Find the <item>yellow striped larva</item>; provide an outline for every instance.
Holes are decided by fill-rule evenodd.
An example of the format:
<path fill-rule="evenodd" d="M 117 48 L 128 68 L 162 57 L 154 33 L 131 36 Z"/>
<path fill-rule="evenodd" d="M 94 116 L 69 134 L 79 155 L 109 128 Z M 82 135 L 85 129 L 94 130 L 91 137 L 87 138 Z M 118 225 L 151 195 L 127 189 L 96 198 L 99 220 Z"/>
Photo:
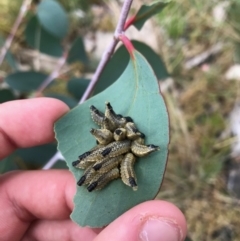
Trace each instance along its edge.
<path fill-rule="evenodd" d="M 136 159 L 136 157 L 131 153 L 127 153 L 124 157 L 121 163 L 121 178 L 124 183 L 129 186 L 133 188 L 134 191 L 136 191 L 138 187 L 137 185 L 137 181 L 134 169 L 133 167 L 135 163 Z"/>
<path fill-rule="evenodd" d="M 93 127 L 90 131 L 91 134 L 95 137 L 99 144 L 103 144 L 104 145 L 108 144 L 113 140 L 113 136 L 112 132 L 107 129 L 93 129 Z"/>
<path fill-rule="evenodd" d="M 133 142 L 132 140 L 131 146 L 131 150 L 133 154 L 139 157 L 142 157 L 147 155 L 151 153 L 152 152 L 159 150 L 159 147 L 154 145 L 143 145 L 138 142 L 138 140 L 134 140 Z"/>
<path fill-rule="evenodd" d="M 116 167 L 118 167 L 118 166 L 121 162 L 123 158 L 123 155 L 118 155 L 120 156 L 112 157 L 107 157 L 101 160 L 96 162 L 92 167 L 95 171 L 98 171 L 98 173 L 105 173 Z"/>
<path fill-rule="evenodd" d="M 90 183 L 90 182 L 94 177 L 96 175 L 96 171 L 91 167 L 94 165 L 90 165 L 85 171 L 84 173 L 81 177 L 77 183 L 78 186 L 86 185 Z"/>
<path fill-rule="evenodd" d="M 114 140 L 116 141 L 120 141 L 125 139 L 126 137 L 126 129 L 124 128 L 118 128 L 114 131 L 113 136 Z"/>
<path fill-rule="evenodd" d="M 88 191 L 90 192 L 94 190 L 99 190 L 106 186 L 109 182 L 120 177 L 119 169 L 117 168 L 115 168 L 104 174 L 100 173 L 96 174 L 92 180 L 87 188 Z"/>
<path fill-rule="evenodd" d="M 93 120 L 97 125 L 101 126 L 103 122 L 104 118 L 105 117 L 103 113 L 96 108 L 96 107 L 92 105 L 91 104 L 90 109 L 91 116 Z"/>
<path fill-rule="evenodd" d="M 114 111 L 110 103 L 108 102 L 106 102 L 106 106 L 105 115 L 111 122 L 114 127 L 114 129 L 118 128 L 119 127 L 124 127 L 125 123 L 126 125 L 127 120 L 120 115 L 117 115 Z"/>

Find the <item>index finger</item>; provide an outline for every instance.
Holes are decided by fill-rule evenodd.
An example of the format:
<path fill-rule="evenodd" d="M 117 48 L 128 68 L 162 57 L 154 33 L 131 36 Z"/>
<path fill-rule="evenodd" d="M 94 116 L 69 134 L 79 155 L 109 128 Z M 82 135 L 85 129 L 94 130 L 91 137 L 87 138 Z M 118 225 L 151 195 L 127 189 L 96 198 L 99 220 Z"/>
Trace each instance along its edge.
<path fill-rule="evenodd" d="M 0 156 L 0 160 L 8 155 L 12 152 L 17 148 L 24 147 L 30 147 L 50 142 L 54 139 L 54 135 L 53 128 L 54 122 L 70 109 L 62 102 L 56 99 L 50 98 L 35 98 L 37 99 L 32 99 L 12 101 L 4 103 L 0 105 L 0 143 L 1 149 Z"/>

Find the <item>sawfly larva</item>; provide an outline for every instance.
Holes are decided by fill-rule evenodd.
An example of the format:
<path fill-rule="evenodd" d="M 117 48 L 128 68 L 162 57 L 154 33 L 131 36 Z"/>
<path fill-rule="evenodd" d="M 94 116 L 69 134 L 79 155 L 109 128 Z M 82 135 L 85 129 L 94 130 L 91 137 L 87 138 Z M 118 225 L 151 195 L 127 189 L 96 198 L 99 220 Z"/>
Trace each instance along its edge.
<path fill-rule="evenodd" d="M 99 190 L 106 186 L 109 182 L 120 177 L 119 169 L 117 168 L 115 168 L 104 174 L 100 173 L 96 174 L 92 180 L 87 188 L 88 191 L 90 192 L 94 190 Z"/>
<path fill-rule="evenodd" d="M 126 137 L 126 129 L 124 128 L 118 128 L 114 131 L 113 136 L 114 140 L 116 141 L 120 141 L 125 139 Z"/>
<path fill-rule="evenodd" d="M 116 167 L 118 167 L 118 166 L 121 162 L 123 158 L 123 155 L 119 155 L 121 156 L 111 157 L 113 158 L 108 157 L 96 162 L 92 167 L 94 170 L 99 172 L 100 173 L 105 173 Z"/>
<path fill-rule="evenodd" d="M 111 131 L 107 129 L 93 129 L 93 127 L 90 131 L 91 134 L 95 137 L 99 144 L 101 144 L 105 145 L 110 143 L 113 139 L 113 135 Z"/>
<path fill-rule="evenodd" d="M 131 146 L 131 150 L 133 154 L 139 157 L 142 157 L 147 155 L 151 153 L 152 152 L 159 150 L 159 147 L 154 145 L 143 145 L 138 142 L 138 140 L 134 140 L 133 142 L 132 140 Z"/>
<path fill-rule="evenodd" d="M 137 179 L 134 169 L 134 165 L 136 161 L 137 157 L 142 157 L 160 149 L 159 147 L 154 145 L 145 145 L 145 135 L 139 130 L 131 117 L 124 117 L 120 114 L 116 114 L 109 102 L 106 102 L 105 113 L 101 112 L 93 104 L 90 108 L 91 117 L 96 124 L 100 126 L 100 129 L 91 129 L 90 133 L 96 138 L 97 145 L 88 151 L 85 152 L 79 156 L 79 160 L 72 162 L 72 167 L 83 169 L 85 170 L 83 174 L 77 183 L 78 186 L 87 185 L 88 192 L 101 189 L 111 181 L 120 177 L 125 185 L 130 186 L 135 192 L 138 188 Z"/>
<path fill-rule="evenodd" d="M 131 153 L 127 153 L 124 157 L 121 163 L 121 177 L 123 182 L 127 185 L 133 188 L 134 191 L 136 191 L 138 187 L 137 185 L 137 181 L 135 173 L 134 168 L 133 169 L 136 159 L 136 157 Z"/>

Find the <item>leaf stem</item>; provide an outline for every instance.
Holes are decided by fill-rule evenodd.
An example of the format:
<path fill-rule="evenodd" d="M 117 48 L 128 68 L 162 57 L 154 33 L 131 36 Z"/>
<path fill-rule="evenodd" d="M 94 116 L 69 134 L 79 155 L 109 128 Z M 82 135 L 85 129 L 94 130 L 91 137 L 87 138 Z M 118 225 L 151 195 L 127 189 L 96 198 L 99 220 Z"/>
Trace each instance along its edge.
<path fill-rule="evenodd" d="M 118 36 L 120 37 L 119 38 L 122 42 L 128 51 L 129 53 L 131 58 L 134 59 L 134 53 L 133 55 L 134 48 L 133 44 L 131 42 L 125 35 L 126 34 L 122 34 Z"/>
<path fill-rule="evenodd" d="M 136 18 L 136 16 L 133 16 L 129 18 L 126 22 L 124 26 L 124 31 L 126 31 L 134 22 Z"/>
<path fill-rule="evenodd" d="M 19 26 L 21 23 L 32 1 L 33 0 L 24 0 L 20 9 L 19 13 L 15 22 L 7 39 L 6 40 L 4 45 L 2 46 L 0 54 L 0 65 L 1 65 L 9 48 L 10 48 L 11 44 Z"/>

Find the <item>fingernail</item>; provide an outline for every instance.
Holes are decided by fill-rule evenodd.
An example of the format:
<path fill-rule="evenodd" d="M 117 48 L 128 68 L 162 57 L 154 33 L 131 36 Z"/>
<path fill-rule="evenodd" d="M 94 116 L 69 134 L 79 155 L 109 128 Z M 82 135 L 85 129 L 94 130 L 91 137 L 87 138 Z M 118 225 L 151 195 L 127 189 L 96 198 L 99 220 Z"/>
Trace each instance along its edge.
<path fill-rule="evenodd" d="M 158 219 L 150 219 L 145 222 L 145 223 L 140 233 L 140 241 L 180 241 L 181 239 L 181 230 L 178 226 L 177 224 L 170 220 Z"/>

